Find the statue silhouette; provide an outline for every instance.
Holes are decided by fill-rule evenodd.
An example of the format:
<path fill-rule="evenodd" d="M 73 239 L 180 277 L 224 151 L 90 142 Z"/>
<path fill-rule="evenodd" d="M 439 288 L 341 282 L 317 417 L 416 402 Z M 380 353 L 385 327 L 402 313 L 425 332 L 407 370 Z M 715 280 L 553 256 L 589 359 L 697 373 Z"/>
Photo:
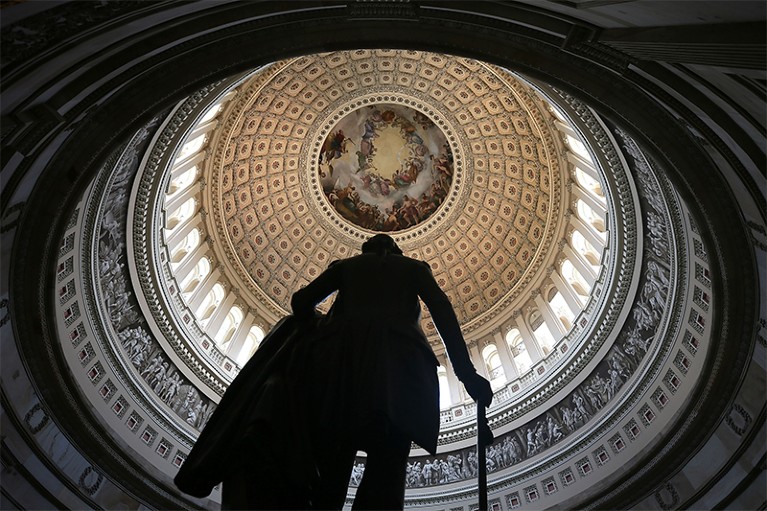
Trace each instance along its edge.
<path fill-rule="evenodd" d="M 354 499 L 353 509 L 403 509 L 406 467 L 411 441 L 435 455 L 439 428 L 438 362 L 420 326 L 420 298 L 426 305 L 444 343 L 456 374 L 478 405 L 488 407 L 493 396 L 489 382 L 475 372 L 452 305 L 431 274 L 430 265 L 404 256 L 390 235 L 377 234 L 364 243 L 360 255 L 332 263 L 323 274 L 292 296 L 293 315 L 276 326 L 229 388 L 178 475 L 175 482 L 184 492 L 204 497 L 217 482 L 223 480 L 223 507 L 229 509 L 342 509 L 357 451 L 366 452 L 365 469 Z M 336 291 L 335 300 L 327 316 L 318 317 L 314 307 Z"/>

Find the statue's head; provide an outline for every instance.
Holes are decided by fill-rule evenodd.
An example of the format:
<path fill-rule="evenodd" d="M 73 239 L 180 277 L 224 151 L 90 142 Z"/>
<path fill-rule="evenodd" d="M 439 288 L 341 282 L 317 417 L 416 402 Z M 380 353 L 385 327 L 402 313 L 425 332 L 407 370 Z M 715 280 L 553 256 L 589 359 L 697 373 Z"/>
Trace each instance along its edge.
<path fill-rule="evenodd" d="M 402 251 L 391 236 L 384 234 L 376 234 L 363 243 L 362 248 L 362 253 L 375 253 L 379 255 L 392 254 L 402 255 Z"/>

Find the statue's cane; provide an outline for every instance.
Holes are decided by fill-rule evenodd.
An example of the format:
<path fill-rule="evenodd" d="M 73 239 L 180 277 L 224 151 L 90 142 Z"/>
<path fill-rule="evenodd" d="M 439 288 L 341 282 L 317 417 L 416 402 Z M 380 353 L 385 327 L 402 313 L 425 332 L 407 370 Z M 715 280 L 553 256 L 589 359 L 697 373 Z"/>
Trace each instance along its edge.
<path fill-rule="evenodd" d="M 494 438 L 487 422 L 485 406 L 477 402 L 477 416 L 478 438 L 477 445 L 478 459 L 478 483 L 479 505 L 478 511 L 488 511 L 487 479 L 486 454 L 486 447 L 492 443 Z"/>

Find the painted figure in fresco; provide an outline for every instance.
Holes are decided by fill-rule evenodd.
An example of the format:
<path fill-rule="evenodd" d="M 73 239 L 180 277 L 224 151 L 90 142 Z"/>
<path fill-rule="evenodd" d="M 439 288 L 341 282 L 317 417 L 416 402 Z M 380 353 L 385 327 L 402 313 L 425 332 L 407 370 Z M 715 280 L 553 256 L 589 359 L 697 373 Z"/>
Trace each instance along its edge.
<path fill-rule="evenodd" d="M 453 454 L 448 456 L 449 472 L 449 481 L 456 481 L 461 478 L 462 468 L 462 457 Z"/>
<path fill-rule="evenodd" d="M 321 149 L 318 169 L 324 193 L 339 214 L 347 220 L 366 229 L 382 232 L 402 230 L 424 221 L 437 209 L 446 197 L 452 181 L 453 161 L 450 147 L 440 129 L 421 114 L 409 115 L 404 107 L 382 109 L 371 107 L 363 119 L 357 114 L 344 119 L 326 138 Z M 360 194 L 339 199 L 338 195 L 350 186 L 355 186 Z M 380 158 L 378 153 L 392 154 L 393 158 Z M 391 128 L 397 129 L 397 137 L 392 133 Z M 393 142 L 392 137 L 396 138 L 400 142 Z M 414 117 L 413 122 L 406 117 Z"/>
<path fill-rule="evenodd" d="M 339 130 L 326 139 L 322 149 L 322 153 L 325 163 L 330 163 L 335 158 L 339 157 L 346 152 L 346 145 L 347 141 L 351 141 L 344 134 L 343 130 Z"/>
<path fill-rule="evenodd" d="M 656 213 L 650 211 L 648 215 L 648 227 L 650 242 L 653 252 L 658 257 L 664 258 L 668 252 L 668 243 L 665 231 L 665 224 L 662 217 Z"/>
<path fill-rule="evenodd" d="M 422 471 L 423 477 L 427 485 L 433 485 L 437 483 L 437 472 L 435 464 L 431 462 L 428 458 L 424 463 Z"/>
<path fill-rule="evenodd" d="M 350 484 L 357 486 L 360 484 L 362 477 L 364 473 L 364 464 L 358 463 L 353 467 Z"/>
<path fill-rule="evenodd" d="M 369 140 L 373 138 L 377 138 L 379 136 L 376 132 L 375 127 L 371 119 L 365 121 L 364 126 L 364 132 L 362 136 L 362 140 Z"/>
<path fill-rule="evenodd" d="M 528 458 L 536 453 L 535 434 L 532 428 L 527 428 L 526 438 L 527 440 L 527 452 Z"/>
<path fill-rule="evenodd" d="M 548 439 L 546 436 L 544 427 L 543 423 L 539 421 L 537 424 L 535 436 L 536 452 L 540 452 L 548 446 Z"/>
<path fill-rule="evenodd" d="M 204 411 L 201 418 L 198 429 L 202 430 L 207 424 L 212 415 L 217 407 L 214 403 L 208 402 L 207 408 Z"/>
<path fill-rule="evenodd" d="M 560 426 L 555 419 L 554 419 L 549 415 L 547 417 L 548 437 L 550 442 L 554 443 L 560 440 L 564 435 L 562 431 Z"/>
<path fill-rule="evenodd" d="M 155 370 L 161 367 L 163 362 L 162 354 L 157 354 L 150 362 L 144 370 L 142 371 L 141 376 L 145 378 L 148 382 Z"/>
<path fill-rule="evenodd" d="M 590 414 L 586 410 L 584 406 L 584 400 L 579 394 L 575 393 L 572 396 L 572 401 L 575 405 L 575 409 L 577 412 L 579 420 L 583 420 L 585 421 L 590 418 Z"/>
<path fill-rule="evenodd" d="M 478 471 L 478 460 L 477 456 L 476 449 L 469 450 L 467 457 L 466 471 L 465 477 L 473 477 L 477 475 Z"/>
<path fill-rule="evenodd" d="M 638 300 L 633 311 L 633 316 L 638 327 L 642 329 L 651 329 L 655 323 L 655 314 L 649 305 L 644 300 L 644 295 L 642 299 Z"/>
<path fill-rule="evenodd" d="M 161 396 L 161 398 L 165 403 L 170 404 L 176 393 L 181 384 L 181 378 L 179 372 L 175 372 L 169 380 L 168 385 L 166 389 Z"/>

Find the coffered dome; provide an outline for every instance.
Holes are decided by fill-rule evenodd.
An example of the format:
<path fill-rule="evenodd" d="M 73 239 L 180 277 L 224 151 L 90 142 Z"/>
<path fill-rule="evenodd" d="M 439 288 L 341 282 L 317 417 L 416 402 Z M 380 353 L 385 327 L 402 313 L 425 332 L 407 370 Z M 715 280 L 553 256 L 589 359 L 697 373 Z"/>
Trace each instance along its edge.
<path fill-rule="evenodd" d="M 608 136 L 593 115 L 578 102 L 553 88 L 479 61 L 439 54 L 398 50 L 362 50 L 312 55 L 281 61 L 210 86 L 178 105 L 148 149 L 147 164 L 139 168 L 133 215 L 133 261 L 158 347 L 152 352 L 179 360 L 169 372 L 180 377 L 179 386 L 195 391 L 190 405 L 166 399 L 154 378 L 146 383 L 175 414 L 195 413 L 187 424 L 199 431 L 228 384 L 274 322 L 288 314 L 291 293 L 318 276 L 332 260 L 356 254 L 362 242 L 375 232 L 391 232 L 407 255 L 426 261 L 457 310 L 474 362 L 496 391 L 492 422 L 511 439 L 525 433 L 522 428 L 508 429 L 525 417 L 533 420 L 546 400 L 562 399 L 564 389 L 583 380 L 599 361 L 600 350 L 614 341 L 607 326 L 615 324 L 633 306 L 627 289 L 642 260 L 636 257 L 637 239 L 632 236 L 611 240 L 610 231 L 637 232 L 636 191 L 612 144 L 596 144 Z M 421 322 L 439 359 L 442 409 L 440 446 L 459 450 L 474 433 L 475 407 L 455 377 L 427 313 Z M 582 415 L 566 427 L 573 433 L 588 418 Z M 143 372 L 147 361 L 133 363 Z"/>
<path fill-rule="evenodd" d="M 407 255 L 426 261 L 454 305 L 465 335 L 482 353 L 478 355 L 496 389 L 506 388 L 503 400 L 511 402 L 547 381 L 575 350 L 599 345 L 594 320 L 605 302 L 591 293 L 604 287 L 624 288 L 631 268 L 615 269 L 617 251 L 608 251 L 607 222 L 633 229 L 630 208 L 608 218 L 611 196 L 631 194 L 616 178 L 623 170 L 606 148 L 588 149 L 590 137 L 602 136 L 597 128 L 577 129 L 567 115 L 577 115 L 561 93 L 489 64 L 443 54 L 398 50 L 360 50 L 304 56 L 276 63 L 216 85 L 189 100 L 177 110 L 140 179 L 147 194 L 139 194 L 134 214 L 149 236 L 136 238 L 136 267 L 146 296 L 162 295 L 171 298 L 153 316 L 170 348 L 218 395 L 275 322 L 289 313 L 290 294 L 319 275 L 332 260 L 352 256 L 373 232 L 390 231 Z M 465 397 L 447 363 L 443 378 L 443 408 L 459 407 L 446 412 L 443 423 L 472 417 L 463 413 Z M 445 361 L 443 347 L 427 311 L 421 323 L 439 357 Z M 615 317 L 626 304 L 621 298 L 610 305 L 608 317 Z M 616 172 L 608 181 L 603 174 L 603 164 Z"/>
<path fill-rule="evenodd" d="M 216 129 L 210 134 L 210 158 L 205 162 L 209 186 L 203 206 L 210 214 L 210 232 L 233 269 L 233 286 L 248 291 L 254 307 L 260 302 L 280 314 L 288 312 L 291 292 L 320 274 L 331 260 L 352 255 L 373 231 L 390 231 L 409 256 L 427 261 L 453 303 L 466 330 L 490 317 L 503 321 L 525 296 L 539 285 L 565 234 L 567 189 L 570 178 L 564 158 L 564 138 L 549 107 L 530 85 L 502 69 L 468 59 L 417 51 L 360 50 L 308 56 L 276 63 L 254 73 L 237 88 L 237 96 L 226 105 Z M 425 317 L 426 332 L 435 334 L 433 324 Z M 329 148 L 341 131 L 337 149 Z"/>

